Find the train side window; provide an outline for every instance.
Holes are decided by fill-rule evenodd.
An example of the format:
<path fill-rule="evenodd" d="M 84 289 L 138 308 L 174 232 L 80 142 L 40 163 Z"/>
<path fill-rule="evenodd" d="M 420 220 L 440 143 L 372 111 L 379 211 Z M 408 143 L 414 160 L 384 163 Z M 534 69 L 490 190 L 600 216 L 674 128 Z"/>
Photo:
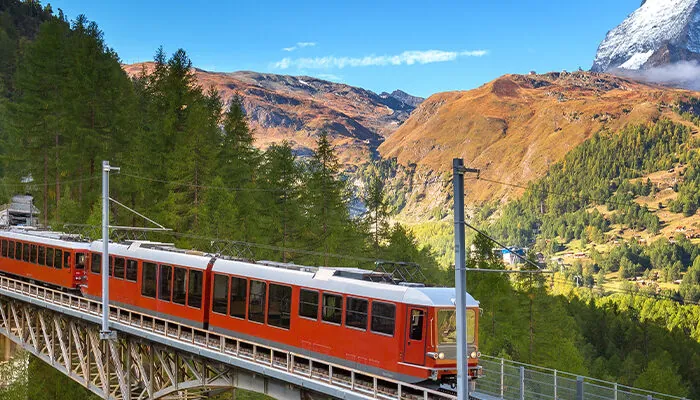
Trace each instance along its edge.
<path fill-rule="evenodd" d="M 47 247 L 46 252 L 46 266 L 51 267 L 53 267 L 54 255 L 54 249 L 49 247 Z"/>
<path fill-rule="evenodd" d="M 168 265 L 159 265 L 159 285 L 158 296 L 160 300 L 170 301 L 172 296 L 172 267 Z"/>
<path fill-rule="evenodd" d="M 21 261 L 22 257 L 22 243 L 20 242 L 15 242 L 15 256 L 14 258 L 19 261 Z"/>
<path fill-rule="evenodd" d="M 247 280 L 243 278 L 232 277 L 231 282 L 230 315 L 236 318 L 245 319 L 246 309 L 246 303 Z"/>
<path fill-rule="evenodd" d="M 274 284 L 270 284 L 269 293 L 269 297 L 267 314 L 267 323 L 270 325 L 286 329 L 290 329 L 290 319 L 292 287 Z"/>
<path fill-rule="evenodd" d="M 227 314 L 228 298 L 228 293 L 229 279 L 227 275 L 214 274 L 214 290 L 212 306 L 212 311 L 216 313 L 223 314 Z"/>
<path fill-rule="evenodd" d="M 342 296 L 333 294 L 323 293 L 323 299 L 322 320 L 328 322 L 340 325 L 342 321 Z"/>
<path fill-rule="evenodd" d="M 319 292 L 304 289 L 300 289 L 300 297 L 299 314 L 300 316 L 317 320 L 318 318 Z"/>
<path fill-rule="evenodd" d="M 143 262 L 142 273 L 142 286 L 141 291 L 143 296 L 147 297 L 156 298 L 156 283 L 157 271 L 156 264 L 148 262 Z"/>
<path fill-rule="evenodd" d="M 37 255 L 38 257 L 37 245 L 32 244 L 31 247 L 30 253 L 31 255 L 31 261 L 32 263 L 37 264 Z"/>
<path fill-rule="evenodd" d="M 409 333 L 409 339 L 414 340 L 420 341 L 423 337 L 423 329 L 424 311 L 422 310 L 412 309 L 411 312 L 410 328 Z"/>
<path fill-rule="evenodd" d="M 126 262 L 126 280 L 130 281 L 135 282 L 137 281 L 138 269 L 138 264 L 136 260 L 128 259 Z"/>
<path fill-rule="evenodd" d="M 2 240 L 2 257 L 8 257 L 8 241 L 6 240 Z"/>
<path fill-rule="evenodd" d="M 368 300 L 350 297 L 347 297 L 346 306 L 346 326 L 366 330 L 367 329 L 368 313 Z"/>
<path fill-rule="evenodd" d="M 190 307 L 201 308 L 202 292 L 203 282 L 202 275 L 203 277 L 202 271 L 191 270 L 189 271 L 188 292 L 188 298 L 187 302 Z"/>
<path fill-rule="evenodd" d="M 101 273 L 101 269 L 102 255 L 98 253 L 93 253 L 91 259 L 91 267 L 90 269 L 92 273 L 99 274 Z"/>
<path fill-rule="evenodd" d="M 109 276 L 113 277 L 114 275 L 114 256 L 109 256 Z"/>
<path fill-rule="evenodd" d="M 261 281 L 251 280 L 250 283 L 249 309 L 248 314 L 248 319 L 255 322 L 264 323 L 266 295 L 267 284 Z"/>
<path fill-rule="evenodd" d="M 54 268 L 59 269 L 63 268 L 62 267 L 62 250 L 58 249 L 54 249 Z M 70 266 L 66 265 L 67 269 Z"/>
<path fill-rule="evenodd" d="M 29 249 L 29 244 L 25 243 L 23 245 L 23 252 L 22 256 L 23 261 L 28 262 L 29 262 L 29 258 L 30 254 Z"/>
<path fill-rule="evenodd" d="M 75 265 L 76 269 L 80 270 L 84 270 L 85 268 L 86 254 L 76 253 L 76 261 Z M 70 268 L 70 257 L 71 253 L 67 251 L 65 251 L 64 250 L 63 257 L 64 263 L 63 261 L 64 268 Z"/>
<path fill-rule="evenodd" d="M 372 306 L 371 329 L 374 332 L 394 336 L 396 306 L 390 303 L 376 302 L 373 301 Z"/>
<path fill-rule="evenodd" d="M 8 257 L 12 259 L 16 258 L 15 257 L 15 242 L 13 241 L 8 241 Z"/>
<path fill-rule="evenodd" d="M 39 246 L 38 249 L 38 263 L 39 265 L 43 266 L 45 265 L 45 261 L 46 249 L 44 246 Z"/>
<path fill-rule="evenodd" d="M 185 305 L 186 301 L 187 286 L 187 270 L 183 268 L 176 267 L 174 268 L 173 287 L 173 302 L 177 304 Z"/>
<path fill-rule="evenodd" d="M 121 257 L 115 257 L 114 260 L 114 277 L 120 279 L 124 279 L 125 273 L 125 259 Z"/>

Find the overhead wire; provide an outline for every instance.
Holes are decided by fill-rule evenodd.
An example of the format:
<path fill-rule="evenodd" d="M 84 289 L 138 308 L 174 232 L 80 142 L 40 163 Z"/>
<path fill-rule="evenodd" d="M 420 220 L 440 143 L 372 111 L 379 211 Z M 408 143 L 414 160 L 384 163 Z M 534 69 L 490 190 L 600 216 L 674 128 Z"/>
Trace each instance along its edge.
<path fill-rule="evenodd" d="M 628 207 L 636 204 L 641 207 L 645 207 L 644 205 L 640 205 L 632 200 L 628 203 L 617 201 L 610 199 L 605 200 L 605 199 L 593 197 L 586 197 L 571 193 L 565 193 L 542 189 L 538 189 L 531 186 L 527 186 L 520 184 L 499 181 L 494 179 L 479 176 L 474 179 L 511 187 L 527 190 L 532 190 L 536 192 L 552 195 L 565 197 L 576 198 L 580 200 L 593 200 L 600 204 L 614 204 L 621 207 Z M 661 209 L 655 208 L 650 208 L 646 206 L 647 211 L 658 211 Z"/>
<path fill-rule="evenodd" d="M 39 186 L 47 186 L 64 185 L 74 183 L 84 182 L 94 180 L 101 179 L 101 176 L 95 176 L 93 177 L 79 178 L 68 180 L 38 183 L 34 181 L 23 183 L 8 183 L 3 180 L 2 185 L 8 187 L 16 187 Z"/>
<path fill-rule="evenodd" d="M 196 185 L 191 183 L 171 181 L 160 179 L 142 176 L 121 172 L 118 176 L 123 176 L 146 181 L 162 183 L 174 186 L 216 190 L 237 191 L 260 192 L 271 192 L 282 193 L 287 190 L 279 189 L 249 188 L 231 187 L 204 185 Z"/>
<path fill-rule="evenodd" d="M 694 305 L 700 305 L 700 302 L 698 302 L 687 300 L 680 300 L 675 297 L 663 294 L 658 294 L 646 293 L 641 290 L 637 291 L 628 289 L 612 287 L 601 287 L 602 291 L 611 292 L 618 294 L 622 294 L 637 295 L 642 297 L 653 298 L 661 298 L 670 300 L 678 303 Z M 577 288 L 585 288 L 593 290 L 584 286 L 579 286 L 577 287 L 575 283 L 562 277 L 558 277 L 555 275 L 552 279 L 552 281 L 570 286 Z"/>

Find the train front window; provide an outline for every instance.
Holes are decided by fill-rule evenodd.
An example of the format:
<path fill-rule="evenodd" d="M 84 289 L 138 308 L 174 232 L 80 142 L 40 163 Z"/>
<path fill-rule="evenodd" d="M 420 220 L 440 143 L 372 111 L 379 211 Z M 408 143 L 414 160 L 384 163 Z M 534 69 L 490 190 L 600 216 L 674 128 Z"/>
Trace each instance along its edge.
<path fill-rule="evenodd" d="M 438 329 L 439 344 L 452 344 L 456 343 L 457 334 L 456 329 L 456 315 L 454 309 L 443 309 L 438 311 L 437 325 Z M 476 314 L 474 309 L 469 309 L 466 311 L 467 321 L 467 343 L 474 343 L 476 323 Z"/>

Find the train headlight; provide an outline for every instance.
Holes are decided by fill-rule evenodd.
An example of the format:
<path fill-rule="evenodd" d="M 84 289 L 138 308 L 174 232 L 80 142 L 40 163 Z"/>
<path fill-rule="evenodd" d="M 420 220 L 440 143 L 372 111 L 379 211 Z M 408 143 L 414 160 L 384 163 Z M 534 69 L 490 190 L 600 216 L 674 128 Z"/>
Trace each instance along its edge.
<path fill-rule="evenodd" d="M 438 352 L 438 359 L 442 360 L 443 358 L 444 360 L 445 356 L 444 352 L 440 352 L 439 354 Z"/>
<path fill-rule="evenodd" d="M 471 352 L 470 357 L 474 359 L 475 359 L 479 356 L 478 355 L 476 351 L 472 351 L 474 352 Z"/>

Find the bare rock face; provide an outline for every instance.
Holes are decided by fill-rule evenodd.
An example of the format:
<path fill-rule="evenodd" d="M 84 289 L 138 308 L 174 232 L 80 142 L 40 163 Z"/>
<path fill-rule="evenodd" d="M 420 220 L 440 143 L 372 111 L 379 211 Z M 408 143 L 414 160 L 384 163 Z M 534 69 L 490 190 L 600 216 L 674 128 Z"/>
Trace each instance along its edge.
<path fill-rule="evenodd" d="M 643 70 L 686 61 L 700 62 L 700 0 L 644 0 L 640 7 L 625 19 L 621 24 L 610 31 L 599 47 L 591 70 L 595 72 L 603 72 L 616 69 L 627 70 Z"/>

